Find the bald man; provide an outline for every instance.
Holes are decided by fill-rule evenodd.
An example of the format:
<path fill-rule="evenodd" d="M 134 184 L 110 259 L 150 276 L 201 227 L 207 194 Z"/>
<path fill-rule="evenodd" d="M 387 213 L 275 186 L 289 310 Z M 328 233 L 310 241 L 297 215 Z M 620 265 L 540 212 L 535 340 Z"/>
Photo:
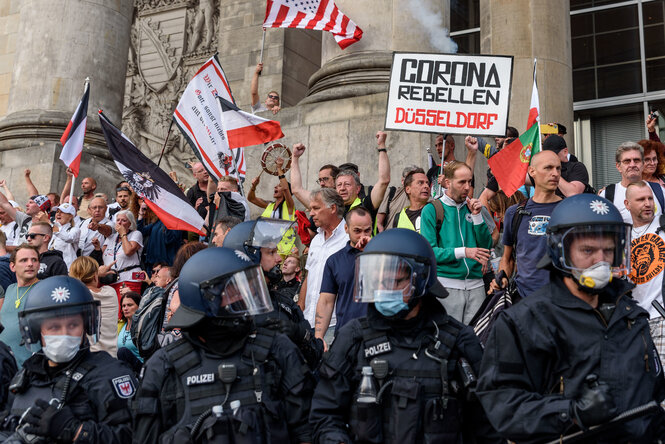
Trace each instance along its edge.
<path fill-rule="evenodd" d="M 515 277 L 518 292 L 521 297 L 526 297 L 542 286 L 549 282 L 549 271 L 537 268 L 536 264 L 547 254 L 546 231 L 552 211 L 562 199 L 556 194 L 561 176 L 561 163 L 559 157 L 553 151 L 542 151 L 533 156 L 528 171 L 534 182 L 534 195 L 523 204 L 511 206 L 506 212 L 504 220 L 504 233 L 502 241 L 504 246 L 504 251 L 499 267 L 510 279 L 517 265 L 517 273 Z M 491 290 L 497 290 L 499 286 L 494 280 L 490 286 Z M 503 279 L 501 284 L 502 288 L 508 285 L 508 279 Z"/>
<path fill-rule="evenodd" d="M 89 218 L 82 223 L 80 227 L 81 232 L 79 242 L 79 247 L 81 251 L 81 256 L 89 256 L 95 248 L 96 244 L 103 245 L 106 238 L 110 236 L 113 232 L 113 225 L 109 218 L 105 217 L 107 208 L 106 201 L 102 198 L 96 197 L 91 200 L 87 209 Z"/>
<path fill-rule="evenodd" d="M 207 201 L 207 194 L 206 192 L 208 184 L 209 176 L 207 171 L 201 162 L 197 162 L 192 165 L 192 173 L 197 182 L 187 191 L 186 195 L 190 203 L 204 219 L 207 213 L 207 209 L 206 205 Z"/>
<path fill-rule="evenodd" d="M 87 209 L 94 196 L 97 185 L 96 180 L 91 177 L 87 177 L 82 180 L 81 185 L 82 195 L 78 197 L 78 203 L 77 216 L 84 220 L 89 217 Z M 65 203 L 65 198 L 69 196 L 73 178 L 73 172 L 68 167 L 66 171 L 67 179 L 60 196 L 60 201 Z"/>

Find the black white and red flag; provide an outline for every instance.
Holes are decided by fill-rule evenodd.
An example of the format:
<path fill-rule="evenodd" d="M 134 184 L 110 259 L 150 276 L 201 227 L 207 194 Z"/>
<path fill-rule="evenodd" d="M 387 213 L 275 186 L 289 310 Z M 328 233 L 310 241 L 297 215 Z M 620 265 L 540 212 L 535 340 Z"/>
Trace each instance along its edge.
<path fill-rule="evenodd" d="M 343 49 L 360 40 L 363 32 L 357 25 L 338 9 L 333 0 L 268 0 L 263 28 L 300 28 L 327 31 L 332 33 L 339 46 Z"/>
<path fill-rule="evenodd" d="M 198 213 L 190 204 L 183 192 L 171 178 L 153 162 L 148 158 L 116 127 L 109 120 L 100 109 L 99 116 L 101 125 L 108 147 L 116 165 L 123 176 L 135 191 L 164 224 L 167 229 L 190 231 L 205 235 L 203 231 L 204 221 Z"/>
<path fill-rule="evenodd" d="M 87 113 L 89 97 L 89 83 L 86 81 L 84 94 L 77 108 L 60 140 L 63 146 L 61 153 L 60 158 L 72 171 L 75 177 L 78 177 L 86 128 L 87 122 Z"/>
<path fill-rule="evenodd" d="M 218 95 L 217 98 L 220 108 L 220 117 L 228 146 L 232 149 L 267 143 L 280 138 L 284 137 L 281 127 L 279 122 L 262 118 L 250 113 L 240 110 L 236 105 Z"/>

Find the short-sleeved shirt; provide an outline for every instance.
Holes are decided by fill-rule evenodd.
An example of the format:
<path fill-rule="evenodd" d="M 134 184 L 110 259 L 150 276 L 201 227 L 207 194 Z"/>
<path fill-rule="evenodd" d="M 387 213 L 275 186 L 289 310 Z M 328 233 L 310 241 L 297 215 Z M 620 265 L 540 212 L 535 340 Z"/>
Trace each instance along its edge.
<path fill-rule="evenodd" d="M 571 161 L 567 162 L 562 162 L 561 177 L 568 182 L 576 181 L 586 185 L 589 183 L 589 178 L 587 170 L 584 164 L 580 162 L 574 162 Z M 561 197 L 565 197 L 561 191 L 557 188 L 556 194 Z"/>
<path fill-rule="evenodd" d="M 96 238 L 99 239 L 100 246 L 104 244 L 106 237 L 98 231 L 89 229 L 89 225 L 92 219 L 85 219 L 79 226 L 80 230 L 80 234 L 78 246 L 81 251 L 81 256 L 90 256 L 94 248 L 92 240 Z M 111 227 L 113 233 L 114 229 L 112 222 L 106 217 L 98 223 Z"/>
<path fill-rule="evenodd" d="M 21 211 L 16 211 L 15 216 L 15 222 L 18 226 L 17 231 L 15 235 L 14 245 L 18 246 L 26 242 L 27 242 L 27 235 L 30 228 L 32 224 L 32 217 Z"/>
<path fill-rule="evenodd" d="M 196 208 L 196 201 L 200 198 L 204 199 L 198 208 L 197 211 L 201 217 L 205 218 L 207 213 L 207 198 L 206 191 L 200 189 L 198 183 L 196 183 L 187 191 L 186 196 L 192 207 Z"/>
<path fill-rule="evenodd" d="M 0 226 L 0 230 L 5 233 L 6 239 L 6 246 L 16 246 L 16 240 L 18 233 L 18 226 L 15 221 L 11 221 L 9 224 L 5 224 Z"/>
<path fill-rule="evenodd" d="M 326 262 L 324 269 L 320 293 L 329 293 L 337 295 L 335 306 L 335 313 L 337 317 L 335 332 L 339 331 L 342 326 L 353 319 L 363 317 L 366 315 L 367 304 L 355 302 L 354 295 L 355 259 L 361 251 L 351 246 L 348 242 L 347 245 L 339 251 L 330 256 Z"/>
<path fill-rule="evenodd" d="M 531 214 L 523 216 L 517 231 L 517 245 L 515 251 L 516 256 L 515 264 L 517 268 L 516 280 L 518 291 L 522 297 L 526 297 L 542 286 L 549 282 L 549 271 L 535 267 L 547 252 L 546 231 L 552 212 L 559 202 L 547 203 L 537 203 L 529 198 L 524 209 Z M 514 246 L 515 240 L 512 224 L 518 205 L 513 205 L 506 212 L 504 220 L 504 232 L 502 242 L 504 246 Z"/>
<path fill-rule="evenodd" d="M 654 319 L 663 316 L 651 305 L 655 299 L 663 305 L 663 276 L 665 269 L 665 234 L 656 232 L 659 227 L 658 218 L 654 218 L 649 225 L 631 229 L 631 253 L 630 264 L 631 272 L 628 277 L 636 286 L 632 291 L 632 296 L 642 308 L 649 312 L 651 318 Z"/>
<path fill-rule="evenodd" d="M 132 273 L 140 271 L 140 257 L 143 247 L 143 236 L 139 230 L 133 230 L 126 235 L 129 242 L 138 242 L 139 248 L 136 252 L 129 256 L 125 255 L 124 251 L 122 248 L 122 243 L 118 236 L 117 232 L 107 239 L 104 243 L 105 249 L 103 255 L 104 264 L 109 266 L 115 259 L 116 263 L 113 267 L 114 270 L 121 270 L 131 266 L 136 266 L 136 268 L 119 273 L 118 282 L 127 281 L 138 281 L 132 278 Z"/>
<path fill-rule="evenodd" d="M 305 304 L 304 316 L 311 325 L 315 325 L 315 316 L 316 308 L 320 295 L 320 291 L 323 272 L 327 259 L 332 255 L 344 247 L 349 241 L 348 235 L 345 231 L 345 222 L 343 218 L 332 232 L 331 236 L 326 239 L 324 235 L 324 230 L 319 227 L 317 230 L 317 235 L 312 239 L 307 257 L 306 270 L 308 271 L 307 280 L 307 290 Z M 330 326 L 336 325 L 336 315 L 331 318 Z"/>

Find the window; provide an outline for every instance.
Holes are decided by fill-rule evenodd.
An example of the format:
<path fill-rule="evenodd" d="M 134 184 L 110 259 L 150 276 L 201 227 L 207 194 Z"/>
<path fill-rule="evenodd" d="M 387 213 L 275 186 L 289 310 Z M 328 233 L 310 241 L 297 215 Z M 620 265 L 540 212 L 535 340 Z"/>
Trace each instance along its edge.
<path fill-rule="evenodd" d="M 479 0 L 450 0 L 450 12 L 451 16 L 450 31 L 451 38 L 458 44 L 458 53 L 465 54 L 480 54 L 480 25 Z"/>

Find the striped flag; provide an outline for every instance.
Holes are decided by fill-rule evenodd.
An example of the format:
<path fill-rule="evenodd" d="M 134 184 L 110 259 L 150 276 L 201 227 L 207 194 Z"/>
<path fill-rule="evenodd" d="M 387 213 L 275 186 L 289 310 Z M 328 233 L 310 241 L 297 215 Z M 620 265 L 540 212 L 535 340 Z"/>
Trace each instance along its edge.
<path fill-rule="evenodd" d="M 218 180 L 223 176 L 229 175 L 238 177 L 234 163 L 234 154 L 228 145 L 223 131 L 219 108 L 215 100 L 218 95 L 229 101 L 234 102 L 228 81 L 216 55 L 213 55 L 197 72 L 190 81 L 182 95 L 173 115 L 173 119 L 197 157 L 202 162 L 209 174 Z"/>
<path fill-rule="evenodd" d="M 118 128 L 114 126 L 100 110 L 99 115 L 101 125 L 108 147 L 116 165 L 123 176 L 136 192 L 163 223 L 167 229 L 190 231 L 205 235 L 203 231 L 204 221 L 198 213 L 190 204 L 185 195 L 167 173 L 162 170 L 139 150 L 135 146 Z"/>
<path fill-rule="evenodd" d="M 279 122 L 266 119 L 259 117 L 241 110 L 234 104 L 219 96 L 217 97 L 220 107 L 220 115 L 223 129 L 226 136 L 226 140 L 230 148 L 240 148 L 249 146 L 263 144 L 284 137 Z"/>
<path fill-rule="evenodd" d="M 60 140 L 63 146 L 61 153 L 60 158 L 72 171 L 75 177 L 78 177 L 83 146 L 87 122 L 87 114 L 89 95 L 89 82 L 86 81 L 84 94 L 76 110 Z"/>
<path fill-rule="evenodd" d="M 526 132 L 493 156 L 488 161 L 489 166 L 495 176 L 500 187 L 508 197 L 512 196 L 524 183 L 525 179 L 531 159 L 540 149 L 539 100 L 536 79 L 536 60 L 534 60 L 533 83 L 531 100 Z"/>
<path fill-rule="evenodd" d="M 356 42 L 362 37 L 362 31 L 359 27 L 337 8 L 333 0 L 268 0 L 263 28 L 300 28 L 327 31 L 332 33 L 339 46 L 343 49 Z"/>

